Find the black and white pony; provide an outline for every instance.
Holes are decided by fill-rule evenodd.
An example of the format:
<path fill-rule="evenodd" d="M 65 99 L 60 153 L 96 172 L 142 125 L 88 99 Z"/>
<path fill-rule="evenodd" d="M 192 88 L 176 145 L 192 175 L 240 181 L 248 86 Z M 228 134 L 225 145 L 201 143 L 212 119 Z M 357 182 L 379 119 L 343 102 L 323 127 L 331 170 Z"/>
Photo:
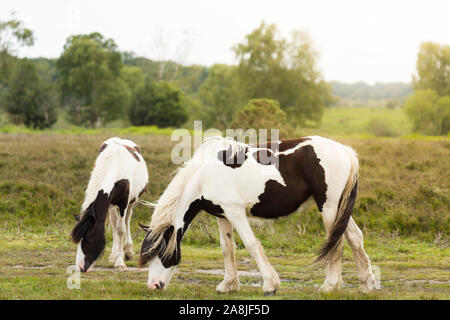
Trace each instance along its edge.
<path fill-rule="evenodd" d="M 258 266 L 263 278 L 263 290 L 266 295 L 274 294 L 280 285 L 279 277 L 265 255 L 261 245 L 252 231 L 246 215 L 270 219 L 288 215 L 296 210 L 310 198 L 314 199 L 322 216 L 326 231 L 327 239 L 320 251 L 318 259 L 327 261 L 327 275 L 321 290 L 326 292 L 342 288 L 341 259 L 344 234 L 354 253 L 361 289 L 365 291 L 374 289 L 374 277 L 369 259 L 363 247 L 363 234 L 350 215 L 357 195 L 358 161 L 355 152 L 350 148 L 328 139 L 316 136 L 312 136 L 293 140 L 278 141 L 256 146 L 239 143 L 229 138 L 215 137 L 206 140 L 194 154 L 193 158 L 180 168 L 158 201 L 141 248 L 140 267 L 149 262 L 148 289 L 166 288 L 181 258 L 180 241 L 200 209 L 218 217 L 220 240 L 225 262 L 225 277 L 216 290 L 221 293 L 239 290 L 239 281 L 236 266 L 233 237 L 234 227 Z"/>
<path fill-rule="evenodd" d="M 113 241 L 112 252 L 108 261 L 113 264 L 115 269 L 122 270 L 127 268 L 123 259 L 129 260 L 134 256 L 130 227 L 130 222 L 134 205 L 138 202 L 139 197 L 146 189 L 148 181 L 148 174 L 146 164 L 140 153 L 139 147 L 132 141 L 115 137 L 107 140 L 101 145 L 85 194 L 85 199 L 81 209 L 81 217 L 74 215 L 78 222 L 71 232 L 72 241 L 78 245 L 76 260 L 76 266 L 83 272 L 89 271 L 95 261 L 99 258 L 105 247 L 105 223 L 108 213 L 113 233 Z"/>

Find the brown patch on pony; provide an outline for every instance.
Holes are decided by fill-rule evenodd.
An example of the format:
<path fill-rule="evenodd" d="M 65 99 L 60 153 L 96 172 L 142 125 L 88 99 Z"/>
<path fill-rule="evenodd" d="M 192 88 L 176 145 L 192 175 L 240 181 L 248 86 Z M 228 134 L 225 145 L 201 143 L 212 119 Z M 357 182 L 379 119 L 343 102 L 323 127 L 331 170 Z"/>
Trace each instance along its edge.
<path fill-rule="evenodd" d="M 134 148 L 134 150 L 140 154 L 142 154 L 139 146 L 136 145 Z"/>
<path fill-rule="evenodd" d="M 99 154 L 105 150 L 108 145 L 105 143 L 103 143 L 100 148 L 99 147 L 98 154 Z"/>
<path fill-rule="evenodd" d="M 110 201 L 110 203 L 119 207 L 121 217 L 123 217 L 125 213 L 125 209 L 127 208 L 128 204 L 129 190 L 130 184 L 128 179 L 122 179 L 118 181 L 117 181 L 114 186 L 111 192 L 109 197 Z"/>
<path fill-rule="evenodd" d="M 136 149 L 126 145 L 123 145 L 130 153 L 137 161 L 141 161 L 140 160 L 137 154 L 136 155 L 137 150 L 134 150 Z"/>
<path fill-rule="evenodd" d="M 263 218 L 276 218 L 288 215 L 296 211 L 300 205 L 313 195 L 320 212 L 326 200 L 326 196 L 327 186 L 325 182 L 325 174 L 324 170 L 320 164 L 312 146 L 306 145 L 287 155 L 282 154 L 278 156 L 279 171 L 286 185 L 286 187 L 274 180 L 267 180 L 264 191 L 259 197 L 260 201 L 253 206 L 250 210 L 252 215 Z M 301 143 L 300 140 L 282 142 L 279 147 L 283 146 L 283 151 L 288 145 L 292 148 Z"/>

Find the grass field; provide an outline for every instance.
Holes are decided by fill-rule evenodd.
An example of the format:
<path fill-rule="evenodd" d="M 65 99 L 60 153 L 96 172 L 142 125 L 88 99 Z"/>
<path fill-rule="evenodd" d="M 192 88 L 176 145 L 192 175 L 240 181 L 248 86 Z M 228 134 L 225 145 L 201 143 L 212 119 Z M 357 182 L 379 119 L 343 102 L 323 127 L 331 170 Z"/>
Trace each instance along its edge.
<path fill-rule="evenodd" d="M 97 132 L 88 133 L 0 133 L 0 299 L 262 299 L 261 279 L 255 264 L 236 235 L 238 269 L 242 272 L 240 293 L 217 296 L 215 289 L 222 279 L 223 263 L 215 218 L 203 213 L 196 218 L 182 243 L 182 261 L 170 287 L 164 292 L 149 292 L 146 288 L 147 273 L 137 267 L 137 258 L 128 263 L 129 271 L 117 273 L 107 261 L 111 246 L 111 231 L 107 235 L 107 250 L 92 273 L 82 275 L 81 290 L 68 290 L 66 283 L 68 275 L 66 268 L 74 263 L 76 248 L 69 240 L 69 234 L 75 222 L 72 215 L 79 212 L 91 169 L 101 142 L 110 136 L 112 132 Z M 359 293 L 354 261 L 348 247 L 344 250 L 343 279 L 345 284 L 343 292 L 321 295 L 317 291 L 325 277 L 321 266 L 312 265 L 316 253 L 325 236 L 320 216 L 313 205 L 304 212 L 254 227 L 255 233 L 265 248 L 267 256 L 279 274 L 282 282 L 280 291 L 272 299 L 450 299 L 450 250 L 449 245 L 450 223 L 450 175 L 449 170 L 450 142 L 448 138 L 431 139 L 411 138 L 366 138 L 337 137 L 338 141 L 350 145 L 358 152 L 360 161 L 360 194 L 353 215 L 365 234 L 365 246 L 374 266 L 379 270 L 381 289 L 369 294 Z M 149 192 L 142 197 L 147 200 L 156 200 L 170 181 L 170 174 L 176 167 L 170 160 L 171 141 L 166 134 L 143 134 L 120 132 L 121 137 L 133 139 L 140 146 L 149 170 Z M 152 212 L 143 206 L 135 210 L 132 228 L 134 235 L 134 251 L 138 252 L 144 234 L 137 227 L 137 222 L 148 223 Z"/>
<path fill-rule="evenodd" d="M 326 134 L 334 136 L 363 135 L 388 136 L 394 137 L 406 135 L 411 133 L 412 126 L 405 112 L 400 108 L 391 109 L 383 107 L 330 107 L 325 110 L 321 124 L 318 128 L 305 129 L 303 133 L 310 134 Z"/>

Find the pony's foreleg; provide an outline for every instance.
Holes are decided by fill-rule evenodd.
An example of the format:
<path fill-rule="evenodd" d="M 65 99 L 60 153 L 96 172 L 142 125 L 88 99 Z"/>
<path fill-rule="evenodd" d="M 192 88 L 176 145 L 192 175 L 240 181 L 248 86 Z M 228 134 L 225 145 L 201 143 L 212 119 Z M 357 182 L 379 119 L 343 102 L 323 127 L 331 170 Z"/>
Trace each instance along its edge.
<path fill-rule="evenodd" d="M 109 211 L 109 219 L 112 230 L 113 235 L 113 239 L 112 250 L 108 260 L 110 263 L 114 264 L 118 255 L 118 241 L 117 228 L 117 224 L 119 217 L 116 208 L 112 206 L 110 206 Z"/>
<path fill-rule="evenodd" d="M 126 266 L 124 262 L 123 243 L 124 238 L 126 230 L 125 217 L 121 217 L 117 211 L 116 207 L 111 206 L 109 210 L 110 214 L 110 221 L 113 228 L 113 241 L 112 252 L 109 258 L 109 262 L 114 264 L 114 268 L 118 270 L 125 270 Z"/>
<path fill-rule="evenodd" d="M 231 224 L 227 219 L 223 218 L 217 218 L 218 223 L 219 227 L 220 237 L 220 242 L 224 259 L 224 265 L 225 269 L 224 280 L 218 285 L 216 289 L 218 293 L 234 292 L 239 290 L 239 285 L 240 285 L 236 267 L 235 250 L 233 238 L 233 228 Z"/>
<path fill-rule="evenodd" d="M 225 215 L 231 223 L 238 233 L 244 244 L 251 255 L 254 259 L 262 275 L 264 283 L 263 286 L 264 295 L 274 295 L 281 284 L 277 273 L 268 260 L 260 243 L 256 238 L 249 224 L 244 208 L 234 208 L 225 209 Z"/>
<path fill-rule="evenodd" d="M 130 223 L 133 212 L 133 210 L 135 202 L 134 203 L 130 203 L 126 212 L 126 219 L 125 217 L 126 229 L 125 244 L 124 248 L 125 260 L 130 260 L 132 259 L 134 255 L 133 244 L 131 234 Z"/>
<path fill-rule="evenodd" d="M 341 263 L 341 258 L 343 247 L 344 242 L 342 240 L 339 242 L 339 246 L 333 255 L 328 259 L 326 267 L 326 278 L 323 284 L 318 291 L 322 292 L 330 292 L 336 290 L 341 290 L 342 288 Z M 329 206 L 329 205 L 323 207 L 322 216 L 326 231 L 327 240 L 330 234 L 335 220 L 337 209 L 337 202 L 336 205 Z"/>
<path fill-rule="evenodd" d="M 363 244 L 363 235 L 360 229 L 354 221 L 351 216 L 345 233 L 345 236 L 353 252 L 357 269 L 359 281 L 360 281 L 360 291 L 366 292 L 375 289 L 375 280 L 374 276 L 372 272 L 371 265 L 369 258 L 364 249 Z"/>

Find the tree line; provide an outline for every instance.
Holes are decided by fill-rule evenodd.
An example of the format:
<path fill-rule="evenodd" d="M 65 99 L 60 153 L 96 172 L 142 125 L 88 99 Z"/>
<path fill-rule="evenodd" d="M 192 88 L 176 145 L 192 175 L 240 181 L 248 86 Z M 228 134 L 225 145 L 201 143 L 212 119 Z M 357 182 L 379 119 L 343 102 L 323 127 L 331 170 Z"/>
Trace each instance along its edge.
<path fill-rule="evenodd" d="M 159 62 L 136 56 L 130 52 L 120 52 L 114 40 L 105 38 L 99 33 L 73 35 L 67 39 L 60 57 L 56 59 L 18 59 L 12 47 L 33 45 L 34 33 L 24 27 L 22 22 L 13 19 L 0 25 L 2 52 L 1 104 L 12 122 L 36 128 L 50 127 L 56 122 L 59 106 L 66 108 L 68 120 L 76 126 L 99 127 L 117 119 L 125 119 L 133 125 L 181 126 L 191 119 L 202 119 L 207 127 L 225 128 L 230 125 L 239 111 L 252 99 L 265 98 L 277 101 L 276 106 L 289 115 L 287 119 L 293 125 L 303 124 L 307 121 L 320 122 L 324 107 L 332 101 L 331 88 L 326 84 L 316 66 L 316 55 L 311 40 L 306 33 L 293 32 L 289 39 L 281 37 L 275 25 L 263 23 L 232 48 L 239 61 L 237 66 L 218 64 L 208 68 L 201 66 L 182 66 L 171 61 Z M 6 42 L 5 33 L 14 36 Z"/>
<path fill-rule="evenodd" d="M 317 67 L 317 53 L 308 34 L 300 31 L 292 31 L 289 37 L 281 37 L 276 25 L 263 23 L 232 48 L 238 63 L 234 66 L 219 64 L 208 67 L 196 65 L 184 66 L 172 61 L 156 61 L 136 56 L 131 52 L 120 52 L 114 40 L 103 37 L 100 33 L 73 35 L 68 38 L 58 59 L 19 59 L 16 54 L 20 47 L 34 45 L 34 33 L 13 17 L 8 21 L 0 22 L 0 106 L 7 114 L 11 122 L 39 129 L 51 127 L 57 120 L 60 108 L 64 108 L 69 122 L 75 125 L 96 128 L 118 119 L 132 125 L 155 125 L 159 127 L 179 127 L 195 119 L 203 120 L 205 127 L 219 128 L 261 125 L 261 118 L 273 118 L 269 122 L 274 126 L 293 128 L 299 126 L 320 124 L 324 108 L 336 102 L 336 91 L 341 92 L 341 96 L 351 95 L 348 86 L 337 83 L 326 83 Z M 415 125 L 415 129 L 424 133 L 443 134 L 448 133 L 449 60 L 448 47 L 425 42 L 419 52 L 417 65 L 418 76 L 413 79 L 414 95 L 407 99 L 405 108 Z M 378 84 L 371 90 L 361 84 L 355 84 L 353 92 L 367 97 L 385 95 L 405 95 L 412 89 L 407 85 L 385 86 Z"/>

